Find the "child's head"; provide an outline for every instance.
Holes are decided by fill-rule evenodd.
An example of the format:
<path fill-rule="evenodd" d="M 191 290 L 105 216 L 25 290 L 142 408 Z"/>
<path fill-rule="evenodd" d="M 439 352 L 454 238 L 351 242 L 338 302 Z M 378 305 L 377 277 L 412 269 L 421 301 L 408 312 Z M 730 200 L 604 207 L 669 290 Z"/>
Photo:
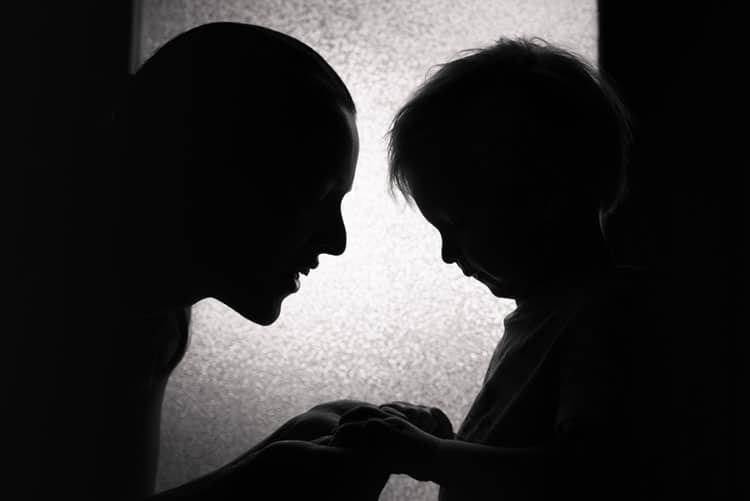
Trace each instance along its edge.
<path fill-rule="evenodd" d="M 629 136 L 625 111 L 615 93 L 587 63 L 570 53 L 538 40 L 504 40 L 440 67 L 397 114 L 390 133 L 390 182 L 408 198 L 414 199 L 425 216 L 440 231 L 443 238 L 443 258 L 448 262 L 457 262 L 465 272 L 485 282 L 496 295 L 513 298 L 524 293 L 518 288 L 554 271 L 550 267 L 577 244 L 572 236 L 595 232 L 601 240 L 599 221 L 618 205 L 625 187 L 625 159 Z"/>

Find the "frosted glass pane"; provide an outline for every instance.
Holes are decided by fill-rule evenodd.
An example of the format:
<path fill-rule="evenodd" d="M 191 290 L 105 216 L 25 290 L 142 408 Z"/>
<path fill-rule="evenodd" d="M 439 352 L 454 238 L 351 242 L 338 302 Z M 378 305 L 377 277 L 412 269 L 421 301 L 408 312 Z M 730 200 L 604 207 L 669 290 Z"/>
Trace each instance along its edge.
<path fill-rule="evenodd" d="M 162 442 L 158 488 L 165 489 L 212 470 L 245 451 L 287 419 L 323 401 L 349 397 L 371 401 L 405 400 L 442 407 L 457 427 L 475 395 L 493 349 L 502 334 L 502 319 L 513 307 L 512 302 L 495 299 L 483 286 L 464 277 L 458 268 L 441 263 L 439 235 L 411 209 L 390 199 L 386 191 L 385 134 L 392 116 L 433 65 L 454 57 L 459 50 L 489 44 L 500 36 L 535 35 L 574 50 L 593 61 L 595 54 L 596 24 L 595 0 L 470 1 L 466 0 L 296 0 L 254 1 L 230 0 L 144 0 L 141 51 L 144 58 L 166 40 L 191 27 L 210 21 L 241 21 L 265 25 L 296 37 L 314 47 L 342 76 L 357 103 L 361 150 L 354 188 L 344 201 L 344 216 L 349 238 L 348 249 L 342 257 L 321 256 L 320 267 L 303 280 L 301 291 L 285 300 L 280 320 L 270 328 L 253 325 L 214 300 L 203 301 L 194 308 L 190 350 L 169 382 L 163 413 Z M 400 477 L 392 479 L 380 499 L 435 499 L 436 487 Z"/>

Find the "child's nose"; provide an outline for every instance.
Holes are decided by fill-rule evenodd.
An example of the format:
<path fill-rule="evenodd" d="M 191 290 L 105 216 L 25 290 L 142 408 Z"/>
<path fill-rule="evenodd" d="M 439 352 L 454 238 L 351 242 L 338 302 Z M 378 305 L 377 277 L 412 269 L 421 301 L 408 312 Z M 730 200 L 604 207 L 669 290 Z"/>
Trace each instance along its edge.
<path fill-rule="evenodd" d="M 442 247 L 441 252 L 442 260 L 447 264 L 451 264 L 457 262 L 457 253 L 455 247 L 445 235 L 442 235 Z"/>

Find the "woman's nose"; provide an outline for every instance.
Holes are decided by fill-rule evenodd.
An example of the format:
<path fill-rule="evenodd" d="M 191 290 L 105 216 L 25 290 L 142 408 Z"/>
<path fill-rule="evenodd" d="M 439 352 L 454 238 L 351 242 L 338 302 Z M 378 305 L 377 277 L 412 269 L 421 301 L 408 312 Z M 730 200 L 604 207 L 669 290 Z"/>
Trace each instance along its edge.
<path fill-rule="evenodd" d="M 332 255 L 342 255 L 346 248 L 347 240 L 346 230 L 340 208 L 324 227 L 322 233 L 322 242 L 321 252 Z"/>

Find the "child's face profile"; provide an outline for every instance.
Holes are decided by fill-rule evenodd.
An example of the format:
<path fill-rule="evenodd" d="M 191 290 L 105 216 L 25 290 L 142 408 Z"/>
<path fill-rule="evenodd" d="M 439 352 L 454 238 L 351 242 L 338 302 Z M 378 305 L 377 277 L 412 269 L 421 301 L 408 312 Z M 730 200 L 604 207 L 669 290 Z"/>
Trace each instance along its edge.
<path fill-rule="evenodd" d="M 346 248 L 346 232 L 341 213 L 343 196 L 351 190 L 358 153 L 358 137 L 353 115 L 344 111 L 338 118 L 336 126 L 326 133 L 330 140 L 313 142 L 311 146 L 290 143 L 289 149 L 299 149 L 293 156 L 278 157 L 280 163 L 263 168 L 276 169 L 283 175 L 266 179 L 264 186 L 249 186 L 244 199 L 231 203 L 232 210 L 215 215 L 225 221 L 214 226 L 225 229 L 212 230 L 216 248 L 204 247 L 203 260 L 209 262 L 201 293 L 202 297 L 215 297 L 248 319 L 262 325 L 271 324 L 279 317 L 282 300 L 299 289 L 300 274 L 307 275 L 317 264 L 320 253 L 340 255 Z"/>
<path fill-rule="evenodd" d="M 434 186 L 413 189 L 413 197 L 424 217 L 439 231 L 442 241 L 442 260 L 448 264 L 457 263 L 464 273 L 486 285 L 495 296 L 516 299 L 528 294 L 543 270 L 543 247 L 550 245 L 544 242 L 540 230 L 538 211 L 531 200 L 520 197 L 511 186 L 500 187 L 476 180 L 472 183 L 456 183 L 449 187 Z"/>

